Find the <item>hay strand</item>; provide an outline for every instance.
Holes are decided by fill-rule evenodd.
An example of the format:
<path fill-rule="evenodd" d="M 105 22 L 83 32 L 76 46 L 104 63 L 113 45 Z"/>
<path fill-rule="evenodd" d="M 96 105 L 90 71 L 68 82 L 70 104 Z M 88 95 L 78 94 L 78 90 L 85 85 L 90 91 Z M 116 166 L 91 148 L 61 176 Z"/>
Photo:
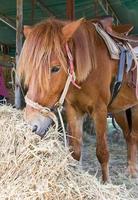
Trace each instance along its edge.
<path fill-rule="evenodd" d="M 26 125 L 23 119 L 23 115 L 21 111 L 18 111 L 9 106 L 1 106 L 0 109 L 0 175 L 0 199 L 11 200 L 84 200 L 130 200 L 134 199 L 129 193 L 124 186 L 118 186 L 110 184 L 102 185 L 95 177 L 80 169 L 77 162 L 72 158 L 68 149 L 64 147 L 60 133 L 50 130 L 48 136 L 42 140 L 37 136 L 31 132 L 30 128 Z"/>

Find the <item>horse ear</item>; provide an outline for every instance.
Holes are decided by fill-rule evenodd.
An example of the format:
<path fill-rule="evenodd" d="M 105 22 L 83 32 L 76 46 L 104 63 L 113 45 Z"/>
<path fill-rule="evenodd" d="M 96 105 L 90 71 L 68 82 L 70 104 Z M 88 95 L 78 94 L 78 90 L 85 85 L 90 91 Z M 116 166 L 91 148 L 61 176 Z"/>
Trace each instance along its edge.
<path fill-rule="evenodd" d="M 25 37 L 25 38 L 29 35 L 32 30 L 32 26 L 24 25 L 23 29 L 23 33 Z"/>
<path fill-rule="evenodd" d="M 65 37 L 66 40 L 68 41 L 79 27 L 84 20 L 84 18 L 81 18 L 81 19 L 71 22 L 63 27 L 62 32 Z"/>

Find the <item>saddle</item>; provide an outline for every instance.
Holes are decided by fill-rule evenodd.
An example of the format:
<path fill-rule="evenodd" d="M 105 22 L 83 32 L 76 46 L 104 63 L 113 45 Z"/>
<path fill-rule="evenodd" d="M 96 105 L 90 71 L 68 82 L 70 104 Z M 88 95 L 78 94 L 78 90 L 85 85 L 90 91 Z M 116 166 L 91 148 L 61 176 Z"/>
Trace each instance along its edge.
<path fill-rule="evenodd" d="M 103 17 L 92 20 L 92 22 L 96 22 L 96 23 L 100 24 L 105 31 L 106 32 L 112 37 L 114 38 L 122 41 L 133 42 L 133 43 L 138 42 L 138 37 L 130 35 L 128 35 L 133 29 L 135 27 L 130 24 L 120 25 L 113 25 L 113 17 L 109 16 L 105 16 L 107 17 Z"/>
<path fill-rule="evenodd" d="M 118 59 L 119 61 L 118 70 L 116 78 L 111 89 L 112 97 L 111 101 L 109 105 L 113 102 L 114 99 L 117 95 L 120 90 L 122 84 L 124 73 L 127 72 L 127 78 L 128 86 L 131 87 L 135 87 L 136 91 L 138 90 L 137 85 L 137 79 L 138 79 L 137 75 L 136 70 L 138 70 L 138 66 L 137 62 L 138 54 L 135 53 L 133 48 L 136 47 L 138 48 L 138 36 L 133 36 L 128 34 L 133 30 L 134 26 L 130 25 L 131 24 L 121 25 L 116 25 L 118 26 L 113 25 L 113 18 L 110 16 L 105 16 L 107 17 L 98 18 L 90 21 L 95 25 L 96 30 L 103 39 L 110 53 L 112 59 Z M 138 94 L 137 92 L 135 93 Z"/>

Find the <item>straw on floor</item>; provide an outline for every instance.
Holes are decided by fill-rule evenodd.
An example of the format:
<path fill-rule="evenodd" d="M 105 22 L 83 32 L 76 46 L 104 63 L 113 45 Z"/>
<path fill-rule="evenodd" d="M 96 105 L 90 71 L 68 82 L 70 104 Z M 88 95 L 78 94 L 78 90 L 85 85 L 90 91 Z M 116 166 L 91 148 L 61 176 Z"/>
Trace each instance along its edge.
<path fill-rule="evenodd" d="M 69 150 L 64 147 L 61 134 L 51 129 L 46 137 L 42 140 L 37 136 L 31 132 L 30 128 L 26 125 L 23 119 L 23 113 L 9 106 L 0 106 L 0 199 L 11 200 L 74 200 L 130 200 L 134 199 L 129 193 L 124 186 L 116 186 L 111 184 L 103 185 L 95 177 L 80 169 L 77 162 L 71 156 Z"/>

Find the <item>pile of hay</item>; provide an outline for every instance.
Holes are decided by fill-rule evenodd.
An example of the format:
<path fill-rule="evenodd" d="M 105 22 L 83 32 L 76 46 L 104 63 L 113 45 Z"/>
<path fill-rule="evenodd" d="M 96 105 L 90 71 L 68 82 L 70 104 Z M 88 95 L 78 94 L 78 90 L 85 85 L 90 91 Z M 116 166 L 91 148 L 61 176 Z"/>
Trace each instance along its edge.
<path fill-rule="evenodd" d="M 21 200 L 26 199 L 37 200 L 41 199 L 52 200 L 127 200 L 135 199 L 130 196 L 128 192 L 124 186 L 117 186 L 110 184 L 104 185 L 100 184 L 98 180 L 94 177 L 83 171 L 77 167 L 77 162 L 73 160 L 70 154 L 68 149 L 65 149 L 61 139 L 61 135 L 58 133 L 51 130 L 46 138 L 41 141 L 39 137 L 32 133 L 23 120 L 22 112 L 12 108 L 9 106 L 1 106 L 0 109 L 0 199 Z"/>

